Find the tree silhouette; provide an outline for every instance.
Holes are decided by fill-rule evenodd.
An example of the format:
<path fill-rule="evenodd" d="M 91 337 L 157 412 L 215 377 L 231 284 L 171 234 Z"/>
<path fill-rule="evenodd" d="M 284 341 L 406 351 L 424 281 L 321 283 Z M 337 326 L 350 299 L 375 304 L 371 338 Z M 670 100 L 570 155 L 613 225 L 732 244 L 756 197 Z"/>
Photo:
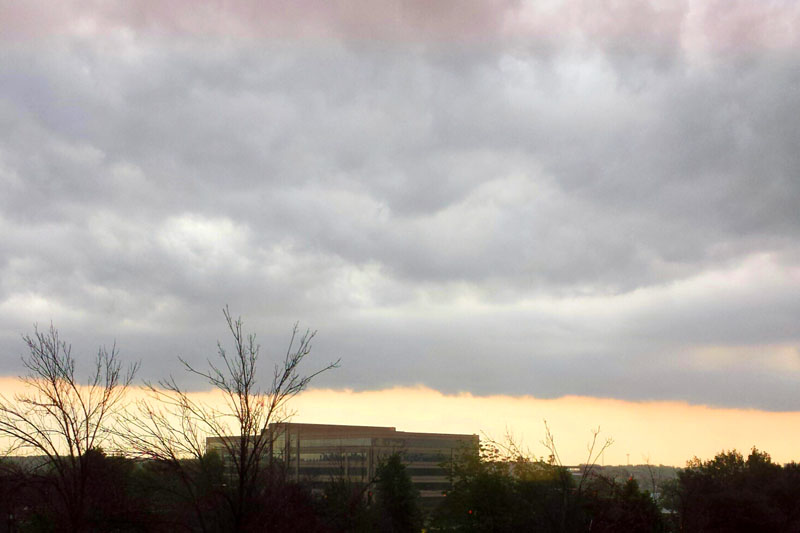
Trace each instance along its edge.
<path fill-rule="evenodd" d="M 796 464 L 783 466 L 773 463 L 768 453 L 753 448 L 746 458 L 736 450 L 723 451 L 707 462 L 696 458 L 688 462 L 686 469 L 679 473 L 669 498 L 670 505 L 677 514 L 681 531 L 693 532 L 698 531 L 760 531 L 765 532 L 800 531 L 800 478 Z"/>
<path fill-rule="evenodd" d="M 229 517 L 223 528 L 232 531 L 257 530 L 269 505 L 265 502 L 277 472 L 266 468 L 274 435 L 267 431 L 271 423 L 285 421 L 291 414 L 287 409 L 288 402 L 307 387 L 311 380 L 321 373 L 338 366 L 338 361 L 328 364 L 321 369 L 306 375 L 300 373 L 301 364 L 310 351 L 315 332 L 307 331 L 300 336 L 295 324 L 284 359 L 275 365 L 270 384 L 264 389 L 259 382 L 259 365 L 260 347 L 254 334 L 245 334 L 241 318 L 234 319 L 226 306 L 222 312 L 233 339 L 233 350 L 229 351 L 218 342 L 219 365 L 208 361 L 206 369 L 199 369 L 180 358 L 186 372 L 202 378 L 221 394 L 225 407 L 221 408 L 196 400 L 172 377 L 154 384 L 146 384 L 151 398 L 138 402 L 138 411 L 126 418 L 126 430 L 121 436 L 131 452 L 139 456 L 156 460 L 170 467 L 183 485 L 196 511 L 201 529 L 208 530 L 218 527 L 206 521 L 204 509 L 198 504 L 202 494 L 197 480 L 203 477 L 193 470 L 208 471 L 215 456 L 206 452 L 206 437 L 215 438 L 228 471 L 218 490 Z"/>
<path fill-rule="evenodd" d="M 419 504 L 419 497 L 418 492 L 414 486 L 399 453 L 393 453 L 382 462 L 376 471 L 376 488 L 377 492 L 376 507 L 379 517 L 380 530 L 389 533 L 418 533 L 422 526 L 422 516 Z"/>
<path fill-rule="evenodd" d="M 53 482 L 58 515 L 63 516 L 64 527 L 75 532 L 84 530 L 87 503 L 86 498 L 90 469 L 89 453 L 108 441 L 112 432 L 112 423 L 124 406 L 124 395 L 138 368 L 138 363 L 123 370 L 115 344 L 110 351 L 104 347 L 99 348 L 93 367 L 86 382 L 82 384 L 75 375 L 76 362 L 69 345 L 60 339 L 57 329 L 52 324 L 47 331 L 41 331 L 35 326 L 34 336 L 23 336 L 29 352 L 21 358 L 28 373 L 20 378 L 26 386 L 26 391 L 10 399 L 0 394 L 0 434 L 11 439 L 12 449 L 43 455 L 47 458 L 45 469 L 48 479 Z"/>

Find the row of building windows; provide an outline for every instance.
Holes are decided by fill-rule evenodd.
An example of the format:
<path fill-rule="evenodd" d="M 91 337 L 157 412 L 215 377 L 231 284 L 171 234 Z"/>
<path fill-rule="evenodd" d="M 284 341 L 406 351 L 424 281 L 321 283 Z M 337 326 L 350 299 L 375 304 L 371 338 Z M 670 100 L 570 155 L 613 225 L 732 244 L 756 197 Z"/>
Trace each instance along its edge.
<path fill-rule="evenodd" d="M 372 439 L 368 438 L 302 438 L 299 446 L 309 448 L 329 448 L 352 447 L 368 447 L 372 445 Z M 297 447 L 297 440 L 296 435 L 290 435 L 289 442 L 291 448 Z M 276 444 L 280 443 L 285 446 L 286 439 L 284 435 L 283 437 L 276 440 Z"/>
<path fill-rule="evenodd" d="M 340 476 L 344 475 L 353 476 L 365 476 L 367 473 L 367 468 L 363 466 L 346 466 L 341 465 L 335 466 L 311 466 L 301 463 L 298 472 L 300 476 L 320 476 L 331 475 Z M 407 472 L 412 478 L 416 477 L 431 476 L 445 477 L 449 473 L 446 469 L 440 468 L 407 468 Z"/>
<path fill-rule="evenodd" d="M 318 438 L 300 438 L 300 448 L 324 448 L 331 449 L 351 447 L 366 447 L 383 448 L 395 451 L 408 451 L 411 447 L 423 449 L 412 453 L 432 453 L 444 456 L 446 450 L 448 457 L 453 448 L 451 444 L 442 439 L 427 439 L 415 438 L 411 439 L 353 438 L 322 439 Z M 284 449 L 286 445 L 286 435 L 280 435 L 273 444 L 275 449 Z M 297 449 L 297 435 L 290 435 L 289 444 L 290 449 Z M 435 451 L 430 450 L 432 447 Z"/>
<path fill-rule="evenodd" d="M 346 469 L 343 467 L 306 466 L 301 466 L 299 469 L 299 475 L 301 478 L 305 476 L 311 477 L 324 476 L 344 476 L 345 474 L 350 477 L 363 477 L 367 475 L 367 467 L 350 467 Z"/>
<path fill-rule="evenodd" d="M 340 453 L 332 452 L 304 452 L 300 451 L 299 456 L 301 462 L 344 462 L 345 460 L 349 462 L 364 462 L 367 458 L 367 452 L 361 452 Z M 295 453 L 291 456 L 296 457 L 299 455 Z"/>
<path fill-rule="evenodd" d="M 446 476 L 449 474 L 449 470 L 445 468 L 437 467 L 426 468 L 412 467 L 407 467 L 406 470 L 410 476 L 414 477 L 419 476 Z"/>

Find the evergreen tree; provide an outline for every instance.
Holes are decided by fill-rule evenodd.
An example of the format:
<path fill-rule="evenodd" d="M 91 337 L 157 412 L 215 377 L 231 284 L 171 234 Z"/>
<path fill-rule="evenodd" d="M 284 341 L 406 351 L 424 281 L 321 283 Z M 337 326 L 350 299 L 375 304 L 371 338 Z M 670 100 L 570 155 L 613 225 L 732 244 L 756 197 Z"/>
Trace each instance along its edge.
<path fill-rule="evenodd" d="M 422 526 L 422 515 L 419 504 L 419 496 L 403 463 L 399 453 L 394 453 L 383 462 L 377 470 L 376 482 L 377 494 L 376 509 L 379 515 L 380 530 L 389 533 L 418 533 Z"/>

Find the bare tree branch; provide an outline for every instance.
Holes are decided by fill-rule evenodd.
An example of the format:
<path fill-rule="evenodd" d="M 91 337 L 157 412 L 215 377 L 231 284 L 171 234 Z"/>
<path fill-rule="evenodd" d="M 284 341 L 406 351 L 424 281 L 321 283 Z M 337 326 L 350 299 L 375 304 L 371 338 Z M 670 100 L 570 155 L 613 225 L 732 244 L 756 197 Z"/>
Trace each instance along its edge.
<path fill-rule="evenodd" d="M 0 393 L 0 434 L 10 439 L 12 448 L 45 456 L 56 475 L 58 493 L 62 495 L 72 531 L 80 530 L 83 517 L 87 472 L 86 453 L 109 443 L 115 419 L 123 409 L 125 393 L 139 368 L 138 363 L 123 369 L 116 344 L 110 350 L 100 347 L 85 385 L 75 378 L 75 361 L 70 346 L 60 338 L 58 330 L 51 324 L 48 330 L 42 331 L 34 325 L 34 336 L 26 335 L 22 337 L 29 351 L 21 360 L 28 373 L 20 378 L 28 390 L 9 398 Z"/>
<path fill-rule="evenodd" d="M 186 372 L 200 377 L 223 395 L 224 409 L 197 401 L 172 377 L 154 384 L 146 383 L 149 399 L 138 402 L 137 411 L 126 418 L 127 429 L 120 435 L 130 451 L 136 455 L 157 460 L 172 466 L 191 492 L 192 479 L 182 471 L 186 464 L 185 459 L 191 458 L 203 468 L 206 458 L 206 438 L 211 437 L 222 449 L 222 453 L 230 463 L 232 487 L 226 494 L 235 530 L 243 529 L 249 501 L 254 498 L 272 445 L 269 424 L 286 420 L 290 415 L 287 406 L 290 400 L 305 389 L 314 377 L 339 365 L 339 361 L 333 362 L 310 374 L 300 374 L 300 365 L 311 350 L 311 343 L 316 333 L 308 330 L 300 334 L 296 323 L 283 359 L 274 365 L 272 380 L 263 388 L 258 375 L 260 348 L 255 335 L 245 333 L 241 318 L 233 318 L 227 306 L 222 311 L 232 338 L 233 350 L 228 350 L 219 342 L 217 363 L 208 360 L 205 369 L 198 368 L 179 357 Z"/>

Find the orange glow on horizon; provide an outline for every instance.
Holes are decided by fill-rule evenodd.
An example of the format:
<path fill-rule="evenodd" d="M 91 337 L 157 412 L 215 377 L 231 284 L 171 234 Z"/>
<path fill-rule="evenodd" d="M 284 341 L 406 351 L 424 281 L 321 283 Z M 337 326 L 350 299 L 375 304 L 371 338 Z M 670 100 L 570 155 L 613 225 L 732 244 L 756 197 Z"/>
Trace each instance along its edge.
<path fill-rule="evenodd" d="M 528 396 L 476 396 L 466 393 L 447 395 L 425 387 L 401 387 L 377 391 L 354 392 L 349 390 L 308 390 L 295 400 L 296 422 L 305 422 L 396 426 L 397 430 L 464 433 L 477 433 L 501 440 L 508 430 L 538 457 L 548 454 L 541 442 L 545 433 L 543 420 L 547 421 L 555 437 L 559 453 L 567 465 L 586 461 L 588 443 L 593 428 L 601 427 L 599 442 L 610 436 L 615 441 L 598 463 L 625 464 L 629 455 L 631 464 L 646 463 L 682 466 L 694 456 L 709 459 L 722 450 L 735 448 L 744 453 L 754 446 L 771 454 L 775 461 L 783 463 L 799 459 L 795 444 L 800 438 L 800 412 L 773 412 L 751 409 L 717 408 L 680 402 L 635 402 L 613 399 L 572 396 L 550 399 L 541 399 Z"/>
<path fill-rule="evenodd" d="M 547 421 L 555 437 L 558 450 L 565 464 L 577 464 L 586 460 L 588 443 L 593 428 L 601 427 L 599 442 L 610 436 L 615 441 L 598 463 L 611 464 L 640 463 L 683 465 L 694 456 L 709 459 L 722 450 L 737 449 L 745 454 L 753 445 L 769 453 L 777 463 L 786 463 L 800 458 L 795 443 L 800 440 L 800 412 L 773 412 L 751 409 L 718 408 L 679 402 L 634 402 L 615 399 L 569 396 L 553 399 L 541 399 L 530 396 L 476 396 L 468 393 L 446 394 L 421 386 L 358 392 L 344 389 L 310 389 L 296 397 L 291 404 L 294 422 L 388 426 L 408 431 L 478 434 L 501 440 L 508 431 L 535 456 L 546 456 L 548 452 L 541 443 L 545 433 L 543 421 Z M 17 378 L 3 377 L 0 381 L 0 392 L 8 398 L 25 390 Z M 222 406 L 222 397 L 216 391 L 191 393 L 197 401 Z M 134 387 L 130 400 L 144 397 L 144 391 Z"/>

